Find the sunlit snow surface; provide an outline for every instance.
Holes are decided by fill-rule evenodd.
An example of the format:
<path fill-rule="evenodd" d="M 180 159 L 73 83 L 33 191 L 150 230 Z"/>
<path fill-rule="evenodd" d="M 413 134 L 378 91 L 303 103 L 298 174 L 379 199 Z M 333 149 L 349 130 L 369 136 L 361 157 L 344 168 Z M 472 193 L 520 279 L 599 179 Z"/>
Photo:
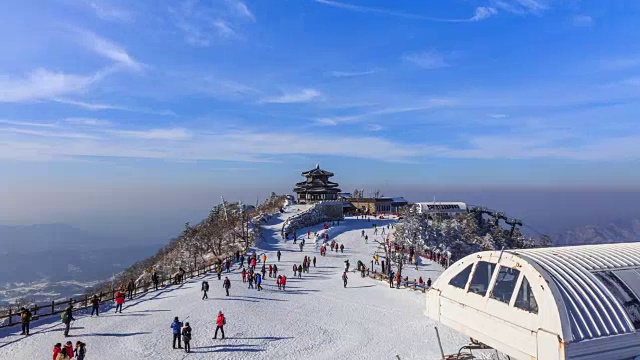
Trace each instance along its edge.
<path fill-rule="evenodd" d="M 329 230 L 330 236 L 345 247 L 344 255 L 328 251 L 326 257 L 321 257 L 313 240 L 308 240 L 303 252 L 291 240 L 284 242 L 279 233 L 283 220 L 296 213 L 289 207 L 287 212 L 276 217 L 264 227 L 263 238 L 255 252 L 267 254 L 267 263 L 275 263 L 289 278 L 286 291 L 279 291 L 273 279 L 267 277 L 263 283 L 264 291 L 249 290 L 242 282 L 237 265 L 229 275 L 232 282 L 230 297 L 225 297 L 221 282 L 213 275 L 204 276 L 212 285 L 208 300 L 201 300 L 200 283 L 202 278 L 193 279 L 178 287 L 172 287 L 126 302 L 123 314 L 114 314 L 111 307 L 98 318 L 78 314 L 67 340 L 87 342 L 87 359 L 184 359 L 186 354 L 181 350 L 172 350 L 170 323 L 176 315 L 190 323 L 193 329 L 192 352 L 185 358 L 194 359 L 390 359 L 438 359 L 440 355 L 435 336 L 434 323 L 424 315 L 425 297 L 423 293 L 402 289 L 390 289 L 386 283 L 360 277 L 359 273 L 350 272 L 348 288 L 343 288 L 341 277 L 345 260 L 349 259 L 352 270 L 359 259 L 369 265 L 376 246 L 372 230 L 371 222 L 349 218 Z M 0 329 L 0 359 L 50 359 L 53 346 L 56 342 L 64 342 L 63 327 L 57 315 L 32 323 L 31 337 L 18 336 L 19 328 Z M 467 339 L 440 326 L 445 352 L 455 352 Z M 293 278 L 292 265 L 302 263 L 304 255 L 316 256 L 318 265 L 300 279 Z M 442 270 L 438 265 L 426 261 L 417 272 L 413 268 L 408 274 L 411 279 L 418 276 L 435 279 Z M 215 318 L 219 310 L 223 310 L 227 318 L 226 340 L 212 339 L 215 328 Z M 370 237 L 368 245 L 360 235 L 363 228 Z M 277 263 L 276 250 L 282 251 L 282 261 Z M 320 225 L 311 229 L 312 234 L 321 229 Z"/>

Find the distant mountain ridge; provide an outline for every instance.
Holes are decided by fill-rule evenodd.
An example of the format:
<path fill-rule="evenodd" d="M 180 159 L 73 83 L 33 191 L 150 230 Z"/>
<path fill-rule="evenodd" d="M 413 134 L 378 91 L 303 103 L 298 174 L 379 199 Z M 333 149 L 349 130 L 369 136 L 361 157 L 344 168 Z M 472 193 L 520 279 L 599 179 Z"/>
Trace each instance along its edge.
<path fill-rule="evenodd" d="M 601 225 L 591 225 L 581 226 L 558 235 L 553 238 L 553 244 L 556 246 L 598 244 L 610 243 L 633 242 L 640 241 L 640 218 L 619 220 Z"/>

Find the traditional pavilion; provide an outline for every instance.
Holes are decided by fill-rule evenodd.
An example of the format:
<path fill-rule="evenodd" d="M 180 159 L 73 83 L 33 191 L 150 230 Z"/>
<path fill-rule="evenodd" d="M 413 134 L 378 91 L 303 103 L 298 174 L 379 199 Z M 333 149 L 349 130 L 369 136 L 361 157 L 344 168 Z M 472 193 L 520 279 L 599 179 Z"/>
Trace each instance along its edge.
<path fill-rule="evenodd" d="M 331 177 L 335 175 L 331 172 L 320 169 L 318 163 L 314 169 L 304 172 L 300 175 L 306 177 L 306 181 L 297 183 L 293 191 L 297 193 L 298 201 L 300 203 L 311 203 L 329 200 L 337 200 L 341 189 L 338 188 L 339 184 L 329 181 L 330 176 Z"/>

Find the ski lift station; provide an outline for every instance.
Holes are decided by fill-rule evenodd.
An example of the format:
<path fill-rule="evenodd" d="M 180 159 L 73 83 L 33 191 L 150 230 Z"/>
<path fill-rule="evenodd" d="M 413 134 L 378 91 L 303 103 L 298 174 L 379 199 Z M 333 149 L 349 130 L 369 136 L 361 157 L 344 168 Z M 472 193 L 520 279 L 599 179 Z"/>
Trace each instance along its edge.
<path fill-rule="evenodd" d="M 427 315 L 441 324 L 447 326 L 512 358 L 549 360 L 566 359 L 595 360 L 640 359 L 640 243 L 611 244 L 479 252 L 455 262 L 437 279 L 427 294 Z"/>

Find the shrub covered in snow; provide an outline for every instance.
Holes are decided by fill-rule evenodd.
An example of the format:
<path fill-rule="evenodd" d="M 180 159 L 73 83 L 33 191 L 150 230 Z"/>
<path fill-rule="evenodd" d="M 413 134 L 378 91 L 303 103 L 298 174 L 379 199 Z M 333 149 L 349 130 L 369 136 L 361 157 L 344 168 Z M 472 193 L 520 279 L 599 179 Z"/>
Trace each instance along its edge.
<path fill-rule="evenodd" d="M 290 233 L 299 229 L 316 225 L 328 221 L 344 219 L 342 211 L 343 205 L 341 201 L 327 201 L 325 202 L 317 203 L 312 207 L 290 218 L 283 224 L 282 231 L 284 233 Z"/>

